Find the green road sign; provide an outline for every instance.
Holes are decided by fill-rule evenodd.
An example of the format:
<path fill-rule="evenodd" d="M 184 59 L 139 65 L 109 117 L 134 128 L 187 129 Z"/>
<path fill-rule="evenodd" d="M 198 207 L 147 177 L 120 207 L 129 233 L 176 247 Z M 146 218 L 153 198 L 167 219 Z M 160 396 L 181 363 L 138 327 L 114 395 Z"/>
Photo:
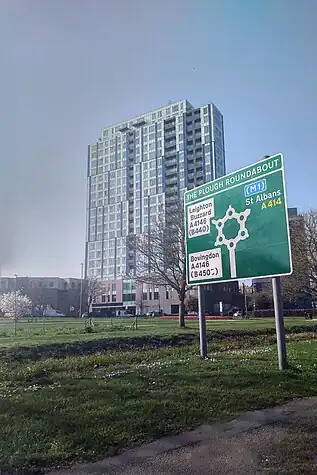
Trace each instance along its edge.
<path fill-rule="evenodd" d="M 187 265 L 187 283 L 192 285 L 251 278 L 270 277 L 292 274 L 292 267 L 283 162 L 283 154 L 278 154 L 186 192 L 184 198 Z"/>

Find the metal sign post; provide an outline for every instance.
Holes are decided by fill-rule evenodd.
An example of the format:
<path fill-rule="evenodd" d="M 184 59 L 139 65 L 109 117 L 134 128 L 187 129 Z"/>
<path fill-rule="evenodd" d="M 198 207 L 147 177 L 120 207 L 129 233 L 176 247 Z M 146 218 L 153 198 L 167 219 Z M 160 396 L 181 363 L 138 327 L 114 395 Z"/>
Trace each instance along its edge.
<path fill-rule="evenodd" d="M 277 341 L 278 355 L 279 369 L 283 370 L 287 368 L 287 360 L 286 349 L 285 332 L 283 314 L 283 307 L 281 291 L 281 284 L 280 277 L 276 277 L 272 279 L 273 296 L 275 315 L 275 320 Z"/>
<path fill-rule="evenodd" d="M 204 290 L 205 290 L 203 285 L 199 285 L 198 288 L 198 305 L 199 319 L 200 341 L 200 353 L 202 358 L 206 358 L 207 356 L 207 339 L 206 330 L 205 307 L 205 299 Z"/>

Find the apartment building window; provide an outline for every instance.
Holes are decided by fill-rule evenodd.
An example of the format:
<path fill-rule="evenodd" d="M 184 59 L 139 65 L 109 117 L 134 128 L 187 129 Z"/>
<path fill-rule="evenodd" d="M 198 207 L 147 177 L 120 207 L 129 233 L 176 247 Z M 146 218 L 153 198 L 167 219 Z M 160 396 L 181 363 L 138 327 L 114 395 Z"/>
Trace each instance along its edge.
<path fill-rule="evenodd" d="M 169 292 L 166 288 L 166 298 L 168 301 L 169 297 Z"/>
<path fill-rule="evenodd" d="M 102 295 L 101 301 L 103 302 L 101 303 L 106 303 L 106 295 Z"/>
<path fill-rule="evenodd" d="M 136 297 L 137 296 L 133 293 L 129 294 L 124 294 L 123 297 L 123 301 L 127 302 L 128 301 L 135 301 Z"/>

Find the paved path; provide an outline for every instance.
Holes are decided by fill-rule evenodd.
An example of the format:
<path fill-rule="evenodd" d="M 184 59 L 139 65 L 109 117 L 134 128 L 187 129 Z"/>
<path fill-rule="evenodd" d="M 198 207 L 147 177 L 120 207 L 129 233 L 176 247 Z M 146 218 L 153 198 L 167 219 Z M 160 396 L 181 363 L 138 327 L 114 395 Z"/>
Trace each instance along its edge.
<path fill-rule="evenodd" d="M 286 446 L 292 451 L 292 446 L 288 444 L 290 434 L 302 434 L 295 429 L 305 424 L 317 428 L 317 397 L 295 400 L 285 405 L 265 410 L 245 413 L 230 423 L 202 426 L 195 430 L 178 436 L 166 437 L 136 449 L 128 451 L 119 456 L 108 458 L 100 462 L 82 465 L 78 465 L 63 471 L 50 472 L 49 475 L 173 475 L 265 475 L 269 473 L 277 473 L 300 474 L 303 468 L 297 469 L 295 465 L 287 468 L 285 472 L 279 470 L 285 459 L 289 462 L 289 456 L 278 461 L 276 457 L 276 449 L 287 440 Z M 316 458 L 313 452 L 309 464 L 312 471 L 306 471 L 302 473 L 317 473 L 317 443 L 312 450 L 316 449 Z M 298 453 L 303 453 L 300 449 Z"/>

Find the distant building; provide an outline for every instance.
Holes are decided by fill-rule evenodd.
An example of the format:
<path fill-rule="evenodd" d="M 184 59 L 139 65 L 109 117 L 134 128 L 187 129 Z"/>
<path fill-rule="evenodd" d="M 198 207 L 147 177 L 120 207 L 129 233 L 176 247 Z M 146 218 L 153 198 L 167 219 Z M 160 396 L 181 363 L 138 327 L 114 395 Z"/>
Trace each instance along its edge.
<path fill-rule="evenodd" d="M 148 232 L 155 222 L 158 214 L 168 214 L 170 206 L 182 199 L 184 191 L 212 180 L 225 174 L 225 160 L 223 116 L 216 106 L 211 103 L 196 108 L 186 100 L 180 100 L 130 119 L 121 123 L 104 128 L 98 140 L 88 147 L 87 190 L 87 222 L 85 275 L 106 280 L 117 280 L 133 275 L 135 268 L 135 255 L 132 244 L 133 236 Z"/>
<path fill-rule="evenodd" d="M 131 314 L 137 314 L 141 315 L 149 313 L 178 314 L 179 310 L 179 302 L 177 294 L 173 289 L 166 287 L 157 287 L 144 284 L 138 286 L 129 280 L 123 279 L 121 280 L 104 281 L 102 291 L 94 299 L 90 310 L 96 315 L 105 316 L 115 315 L 119 311 L 126 311 Z M 207 313 L 216 315 L 219 314 L 219 302 L 223 302 L 223 310 L 226 311 L 234 307 L 243 308 L 243 299 L 239 291 L 238 281 L 224 284 L 220 283 L 205 286 L 205 307 Z M 193 289 L 187 295 L 197 295 L 197 290 Z"/>
<path fill-rule="evenodd" d="M 238 281 L 232 281 L 234 282 L 220 283 L 210 284 L 205 286 L 205 305 L 206 313 L 212 315 L 217 315 L 221 313 L 225 315 L 234 308 L 238 308 L 240 310 L 244 310 L 244 296 L 241 294 Z M 221 308 L 221 304 L 222 306 L 222 311 Z"/>
<path fill-rule="evenodd" d="M 105 316 L 110 316 L 114 315 L 118 312 L 125 311 L 133 315 L 137 314 L 141 315 L 154 312 L 154 313 L 177 314 L 179 309 L 178 306 L 178 298 L 175 291 L 166 287 L 159 287 L 142 284 L 137 285 L 129 279 L 117 279 L 102 281 L 102 289 L 99 294 L 94 299 L 90 310 L 96 315 Z"/>
<path fill-rule="evenodd" d="M 288 217 L 289 219 L 294 218 L 298 216 L 298 211 L 296 207 L 292 207 L 294 208 L 288 208 Z"/>
<path fill-rule="evenodd" d="M 0 294 L 19 290 L 28 296 L 31 300 L 33 304 L 33 313 L 37 313 L 37 308 L 42 307 L 55 309 L 69 316 L 78 316 L 79 312 L 80 298 L 81 280 L 74 278 L 44 277 L 0 277 Z"/>
<path fill-rule="evenodd" d="M 149 311 L 157 311 L 161 308 L 168 313 L 178 313 L 178 301 L 175 292 L 161 288 L 140 286 L 136 289 L 133 280 L 136 258 L 133 248 L 133 236 L 148 232 L 155 223 L 158 215 L 167 215 L 175 202 L 183 198 L 184 191 L 222 176 L 226 173 L 223 116 L 212 102 L 196 108 L 186 100 L 173 102 L 120 123 L 106 127 L 101 131 L 100 138 L 88 147 L 87 174 L 87 198 L 85 274 L 88 278 L 99 278 L 107 286 L 114 289 L 105 294 L 94 303 L 95 311 L 111 313 L 115 308 L 128 308 L 135 313 L 140 312 L 140 303 Z"/>

